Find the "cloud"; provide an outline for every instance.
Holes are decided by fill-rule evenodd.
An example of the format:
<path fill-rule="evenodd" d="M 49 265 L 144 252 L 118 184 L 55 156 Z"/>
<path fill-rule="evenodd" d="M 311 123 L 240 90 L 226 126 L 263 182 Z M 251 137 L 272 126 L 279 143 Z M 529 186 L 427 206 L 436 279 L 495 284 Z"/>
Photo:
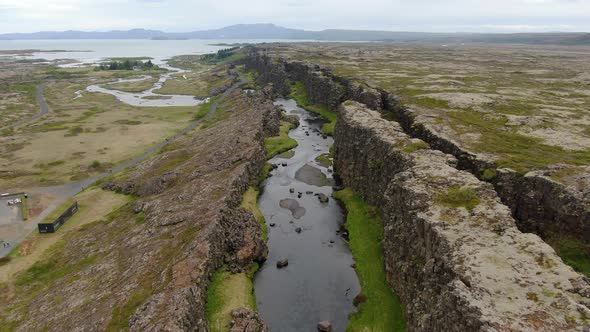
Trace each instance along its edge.
<path fill-rule="evenodd" d="M 27 32 L 44 30 L 91 29 L 101 30 L 139 28 L 161 29 L 167 31 L 184 31 L 219 27 L 240 23 L 273 23 L 284 26 L 314 30 L 328 28 L 432 31 L 540 31 L 545 30 L 590 31 L 590 0 L 361 0 L 226 0 L 220 1 L 200 0 L 0 0 L 0 32 Z"/>

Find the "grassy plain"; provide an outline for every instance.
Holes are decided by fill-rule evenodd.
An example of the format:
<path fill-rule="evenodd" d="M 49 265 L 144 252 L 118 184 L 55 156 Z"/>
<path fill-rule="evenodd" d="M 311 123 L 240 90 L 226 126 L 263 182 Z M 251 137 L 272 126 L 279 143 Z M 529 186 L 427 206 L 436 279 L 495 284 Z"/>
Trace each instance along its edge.
<path fill-rule="evenodd" d="M 84 179 L 107 170 L 111 167 L 142 153 L 148 147 L 172 135 L 188 124 L 198 114 L 200 107 L 135 107 L 119 102 L 114 96 L 98 93 L 83 92 L 80 98 L 75 93 L 96 82 L 109 82 L 117 78 L 138 76 L 134 71 L 95 71 L 91 68 L 77 68 L 75 69 L 48 69 L 43 73 L 55 78 L 46 84 L 43 94 L 50 109 L 50 113 L 32 123 L 0 134 L 0 162 L 2 166 L 0 174 L 0 185 L 4 188 L 21 188 L 63 183 L 71 181 Z M 125 87 L 114 86 L 124 90 L 144 90 L 146 82 L 136 82 Z M 160 72 L 146 72 L 153 75 Z"/>

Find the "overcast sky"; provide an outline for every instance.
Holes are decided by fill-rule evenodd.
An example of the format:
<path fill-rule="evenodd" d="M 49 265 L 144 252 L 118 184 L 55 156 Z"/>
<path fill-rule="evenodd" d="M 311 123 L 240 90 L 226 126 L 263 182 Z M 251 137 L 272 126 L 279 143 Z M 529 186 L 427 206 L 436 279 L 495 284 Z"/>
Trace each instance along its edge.
<path fill-rule="evenodd" d="M 273 23 L 283 26 L 311 30 L 320 30 L 325 28 L 450 32 L 459 31 L 482 32 L 590 31 L 590 0 L 213 0 L 10 0 L 0 0 L 0 33 L 57 30 L 101 30 L 141 28 L 156 29 L 172 32 L 180 32 L 223 27 L 227 25 L 242 23 Z"/>

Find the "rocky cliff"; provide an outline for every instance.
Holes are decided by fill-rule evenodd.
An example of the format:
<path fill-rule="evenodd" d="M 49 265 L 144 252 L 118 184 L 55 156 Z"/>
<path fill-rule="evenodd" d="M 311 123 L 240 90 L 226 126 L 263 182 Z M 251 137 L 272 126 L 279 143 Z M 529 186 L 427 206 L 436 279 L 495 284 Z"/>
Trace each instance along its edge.
<path fill-rule="evenodd" d="M 343 100 L 352 100 L 365 104 L 370 108 L 383 113 L 399 122 L 404 131 L 410 136 L 424 140 L 433 148 L 457 157 L 459 169 L 468 170 L 480 179 L 486 170 L 495 170 L 497 166 L 489 158 L 463 148 L 431 127 L 426 119 L 422 119 L 414 112 L 400 103 L 398 98 L 383 90 L 374 88 L 333 74 L 328 68 L 296 61 L 288 61 L 281 59 L 272 59 L 253 49 L 246 64 L 262 73 L 260 81 L 282 87 L 286 79 L 303 81 L 307 89 L 310 102 L 327 104 L 334 111 Z M 500 198 L 510 209 L 520 229 L 526 232 L 534 232 L 546 239 L 563 236 L 575 238 L 585 243 L 590 243 L 590 196 L 574 187 L 565 185 L 550 178 L 547 171 L 536 171 L 524 175 L 510 169 L 498 169 L 494 178 L 488 180 L 493 183 Z M 281 71 L 281 75 L 268 75 L 277 71 Z M 282 89 L 277 92 L 281 95 L 287 89 Z"/>
<path fill-rule="evenodd" d="M 225 263 L 233 270 L 245 269 L 254 261 L 264 260 L 267 252 L 258 223 L 252 214 L 239 207 L 243 194 L 251 184 L 256 182 L 258 174 L 265 161 L 263 139 L 265 134 L 278 132 L 279 114 L 267 97 L 260 94 L 250 98 L 240 91 L 235 91 L 219 104 L 218 115 L 209 121 L 206 127 L 193 132 L 172 143 L 156 156 L 140 164 L 124 175 L 104 184 L 104 188 L 124 192 L 135 197 L 133 202 L 108 216 L 106 220 L 86 225 L 83 230 L 67 238 L 62 249 L 52 254 L 49 276 L 45 273 L 41 283 L 17 284 L 16 290 L 3 289 L 0 322 L 10 322 L 15 330 L 26 331 L 50 330 L 55 331 L 130 330 L 135 331 L 207 331 L 204 308 L 211 273 Z"/>
<path fill-rule="evenodd" d="M 585 243 L 590 243 L 590 197 L 582 191 L 551 179 L 548 175 L 552 170 L 535 171 L 524 174 L 520 174 L 513 170 L 505 168 L 500 168 L 495 171 L 495 177 L 487 180 L 493 183 L 498 194 L 504 203 L 509 206 L 519 228 L 525 232 L 533 232 L 545 238 L 565 236 L 575 238 Z M 485 170 L 494 170 L 496 166 L 493 161 L 486 157 L 460 147 L 449 138 L 433 129 L 426 121 L 418 116 L 410 109 L 404 107 L 397 102 L 395 96 L 387 95 L 387 99 L 391 101 L 381 111 L 392 115 L 402 126 L 406 133 L 426 141 L 434 148 L 453 155 L 458 159 L 458 167 L 469 171 L 481 179 Z"/>
<path fill-rule="evenodd" d="M 590 287 L 587 280 L 565 265 L 552 249 L 534 234 L 525 234 L 518 230 L 509 209 L 502 203 L 491 185 L 481 181 L 471 174 L 456 168 L 457 158 L 435 150 L 421 148 L 418 140 L 410 138 L 396 122 L 384 120 L 378 112 L 370 110 L 364 105 L 348 101 L 339 109 L 335 135 L 335 169 L 346 184 L 364 197 L 369 203 L 379 207 L 385 226 L 384 253 L 389 282 L 405 305 L 409 331 L 547 331 L 586 330 L 590 313 Z"/>

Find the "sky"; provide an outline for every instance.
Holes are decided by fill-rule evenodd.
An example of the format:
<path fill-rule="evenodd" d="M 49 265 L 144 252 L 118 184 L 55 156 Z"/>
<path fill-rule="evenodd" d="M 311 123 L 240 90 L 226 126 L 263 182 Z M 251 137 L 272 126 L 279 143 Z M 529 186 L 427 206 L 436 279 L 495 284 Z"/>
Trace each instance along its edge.
<path fill-rule="evenodd" d="M 0 33 L 73 30 L 98 31 L 139 28 L 154 29 L 170 32 L 182 32 L 218 28 L 233 24 L 250 23 L 272 23 L 286 27 L 310 30 L 335 29 L 446 32 L 530 32 L 553 31 L 577 31 L 590 32 L 590 0 L 217 0 L 213 1 L 193 0 L 0 0 Z"/>

